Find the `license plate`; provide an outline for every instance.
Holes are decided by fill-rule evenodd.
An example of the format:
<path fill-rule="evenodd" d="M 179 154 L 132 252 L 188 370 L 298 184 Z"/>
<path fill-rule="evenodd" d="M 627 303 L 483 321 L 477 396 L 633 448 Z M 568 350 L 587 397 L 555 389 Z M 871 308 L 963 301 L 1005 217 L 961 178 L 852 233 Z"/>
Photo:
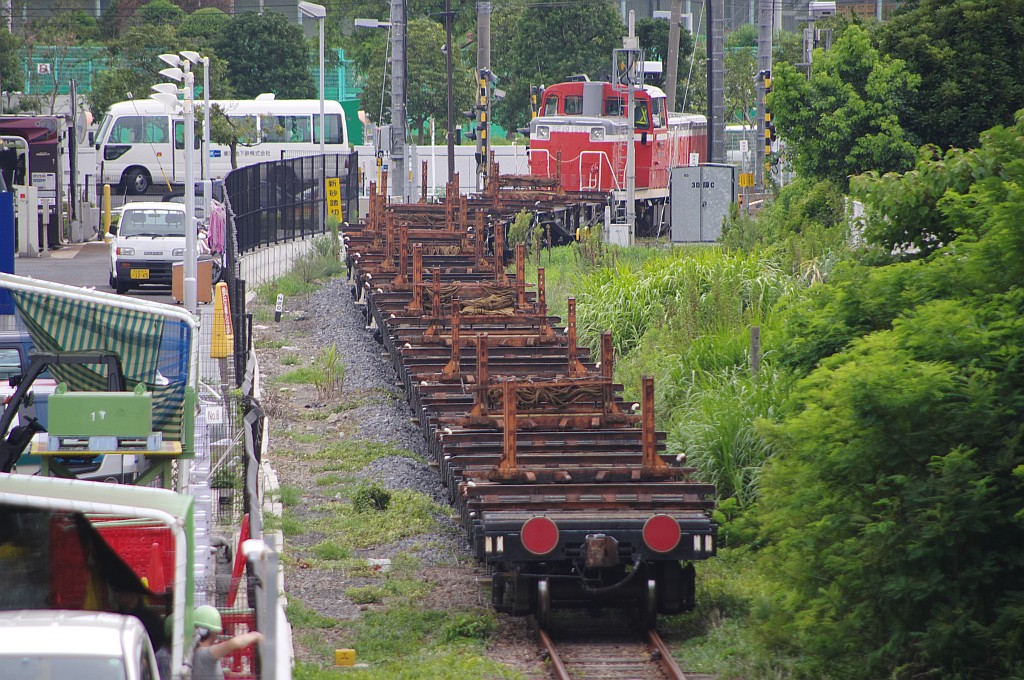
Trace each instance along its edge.
<path fill-rule="evenodd" d="M 130 272 L 130 278 L 134 280 L 145 280 L 149 279 L 150 273 L 149 269 L 131 269 Z"/>

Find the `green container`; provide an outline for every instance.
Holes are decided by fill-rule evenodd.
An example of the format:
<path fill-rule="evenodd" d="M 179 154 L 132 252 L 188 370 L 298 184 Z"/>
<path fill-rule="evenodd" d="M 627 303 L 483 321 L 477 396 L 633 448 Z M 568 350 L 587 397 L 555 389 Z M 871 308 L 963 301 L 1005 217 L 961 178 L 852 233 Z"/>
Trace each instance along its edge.
<path fill-rule="evenodd" d="M 112 436 L 128 438 L 149 437 L 152 433 L 152 393 L 144 391 L 142 384 L 135 392 L 68 392 L 63 382 L 49 398 L 47 428 L 51 436 L 66 437 Z"/>

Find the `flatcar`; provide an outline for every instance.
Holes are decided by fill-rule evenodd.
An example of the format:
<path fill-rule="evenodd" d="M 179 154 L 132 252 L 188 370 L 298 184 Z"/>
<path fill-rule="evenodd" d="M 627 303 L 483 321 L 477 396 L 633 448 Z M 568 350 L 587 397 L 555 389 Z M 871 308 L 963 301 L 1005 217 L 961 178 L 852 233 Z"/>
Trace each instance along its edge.
<path fill-rule="evenodd" d="M 552 85 L 544 89 L 538 113 L 530 122 L 530 172 L 534 175 L 558 179 L 560 186 L 569 191 L 610 191 L 619 210 L 623 211 L 626 196 L 628 120 L 627 90 L 612 83 L 580 80 Z M 654 235 L 665 226 L 671 168 L 696 165 L 707 161 L 707 119 L 703 115 L 668 112 L 664 90 L 646 85 L 634 90 L 635 206 L 638 235 Z"/>
<path fill-rule="evenodd" d="M 492 570 L 492 606 L 508 614 L 535 614 L 540 627 L 548 626 L 553 609 L 627 608 L 635 612 L 643 626 L 654 628 L 657 615 L 689 610 L 695 602 L 695 563 L 716 555 L 717 529 L 712 517 L 716 488 L 699 480 L 683 458 L 666 453 L 666 434 L 655 430 L 653 379 L 644 378 L 639 402 L 625 403 L 621 385 L 614 383 L 611 333 L 601 335 L 600 357 L 577 344 L 575 300 L 569 299 L 565 329 L 548 311 L 543 268 L 538 269 L 536 288 L 526 283 L 526 246 L 516 245 L 514 273 L 506 272 L 505 232 L 517 209 L 512 199 L 534 204 L 521 190 L 460 203 L 461 209 L 432 204 L 387 206 L 373 188 L 368 221 L 344 234 L 355 299 L 364 306 L 368 327 L 375 327 L 424 433 L 431 458 L 446 485 L 476 558 Z M 449 185 L 449 199 L 459 193 Z"/>

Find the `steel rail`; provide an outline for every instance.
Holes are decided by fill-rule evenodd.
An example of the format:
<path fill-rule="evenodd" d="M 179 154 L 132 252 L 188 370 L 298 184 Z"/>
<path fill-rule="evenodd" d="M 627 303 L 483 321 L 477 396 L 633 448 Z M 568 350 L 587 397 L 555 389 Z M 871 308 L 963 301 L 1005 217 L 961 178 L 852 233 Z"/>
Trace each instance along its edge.
<path fill-rule="evenodd" d="M 657 653 L 657 658 L 665 675 L 673 680 L 686 680 L 686 677 L 673 658 L 667 646 L 657 631 L 653 629 L 648 629 L 647 634 L 648 642 L 653 651 Z"/>
<path fill-rule="evenodd" d="M 546 631 L 539 629 L 538 632 L 548 658 L 551 664 L 553 672 L 555 673 L 557 680 L 572 680 L 565 665 L 556 649 L 552 640 Z"/>

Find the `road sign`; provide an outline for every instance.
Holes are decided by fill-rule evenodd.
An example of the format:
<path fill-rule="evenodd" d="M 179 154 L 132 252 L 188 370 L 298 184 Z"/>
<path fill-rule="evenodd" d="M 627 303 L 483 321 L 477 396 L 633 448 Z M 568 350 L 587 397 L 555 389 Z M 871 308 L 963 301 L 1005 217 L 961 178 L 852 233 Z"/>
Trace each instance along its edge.
<path fill-rule="evenodd" d="M 741 172 L 739 175 L 739 187 L 754 187 L 754 173 Z"/>
<path fill-rule="evenodd" d="M 340 222 L 343 218 L 342 213 L 342 206 L 340 184 L 340 178 L 326 178 L 327 213 L 336 217 Z"/>

